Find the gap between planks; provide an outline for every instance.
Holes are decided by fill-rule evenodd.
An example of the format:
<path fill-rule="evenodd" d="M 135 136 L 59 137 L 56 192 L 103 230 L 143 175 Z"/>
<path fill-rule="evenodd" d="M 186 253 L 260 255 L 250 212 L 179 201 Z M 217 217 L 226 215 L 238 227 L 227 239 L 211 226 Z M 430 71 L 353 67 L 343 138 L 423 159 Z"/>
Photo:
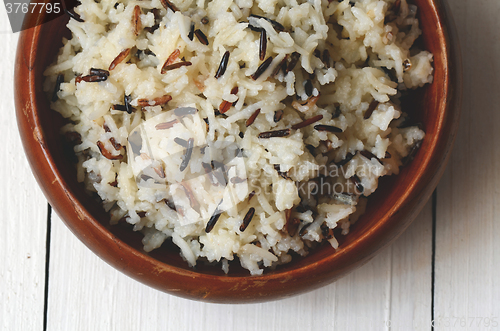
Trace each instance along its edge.
<path fill-rule="evenodd" d="M 47 220 L 46 241 L 45 264 L 45 279 L 44 298 L 43 321 L 43 331 L 47 331 L 48 307 L 49 291 L 50 259 L 51 237 L 51 228 L 52 230 L 51 222 L 52 210 L 51 206 L 47 202 Z"/>

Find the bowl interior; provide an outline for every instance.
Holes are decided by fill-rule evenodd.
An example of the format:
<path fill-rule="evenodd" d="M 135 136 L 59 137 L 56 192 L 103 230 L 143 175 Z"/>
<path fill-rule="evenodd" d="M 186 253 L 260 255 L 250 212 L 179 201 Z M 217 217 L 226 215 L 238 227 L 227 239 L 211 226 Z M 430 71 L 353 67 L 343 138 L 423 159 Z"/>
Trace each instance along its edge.
<path fill-rule="evenodd" d="M 213 281 L 223 279 L 224 285 L 250 278 L 249 283 L 264 279 L 277 279 L 283 275 L 298 276 L 297 270 L 323 272 L 311 284 L 298 286 L 296 290 L 311 289 L 336 278 L 364 262 L 383 246 L 388 244 L 406 228 L 427 199 L 436 185 L 455 130 L 451 122 L 457 121 L 450 108 L 451 89 L 450 84 L 450 56 L 449 41 L 439 2 L 430 0 L 415 0 L 423 34 L 419 41 L 421 47 L 434 53 L 434 83 L 411 93 L 404 101 L 403 110 L 410 114 L 415 121 L 422 123 L 426 136 L 421 147 L 410 164 L 402 169 L 399 175 L 382 178 L 378 190 L 370 196 L 366 212 L 352 228 L 348 235 L 339 237 L 341 245 L 336 251 L 328 245 L 323 245 L 314 250 L 305 258 L 297 257 L 290 263 L 258 277 L 249 277 L 248 272 L 233 262 L 228 276 L 223 273 L 219 265 L 198 265 L 193 271 L 180 256 L 177 248 L 168 243 L 148 254 L 142 250 L 142 234 L 133 232 L 128 225 L 109 226 L 109 217 L 94 198 L 85 193 L 82 185 L 76 181 L 76 169 L 71 164 L 71 148 L 66 147 L 59 131 L 65 120 L 50 108 L 49 101 L 42 89 L 44 69 L 55 60 L 63 37 L 71 37 L 65 26 L 69 17 L 63 16 L 24 32 L 22 40 L 26 45 L 18 51 L 18 66 L 28 63 L 29 84 L 24 88 L 20 78 L 16 83 L 16 89 L 25 90 L 20 98 L 30 100 L 33 123 L 29 125 L 39 127 L 39 139 L 29 143 L 21 130 L 26 150 L 36 176 L 55 210 L 59 212 L 66 223 L 92 250 L 109 262 L 139 279 L 138 273 L 147 272 L 146 264 L 153 264 L 176 273 Z M 135 256 L 124 265 L 105 250 L 117 244 Z M 93 236 L 100 236 L 98 245 L 85 239 L 85 227 L 94 228 Z M 65 194 L 61 196 L 49 186 L 51 179 L 56 177 Z M 74 203 L 74 209 L 82 211 L 83 219 L 78 219 L 62 206 Z M 168 291 L 168 286 L 162 286 L 162 280 L 142 280 L 156 287 Z M 41 171 L 37 162 L 43 162 L 46 170 Z M 290 289 L 283 289 L 279 295 L 290 293 Z M 45 160 L 33 161 L 43 155 Z M 186 294 L 190 297 L 197 297 L 197 294 Z M 246 298 L 256 298 L 251 293 Z M 222 293 L 221 297 L 229 295 Z"/>

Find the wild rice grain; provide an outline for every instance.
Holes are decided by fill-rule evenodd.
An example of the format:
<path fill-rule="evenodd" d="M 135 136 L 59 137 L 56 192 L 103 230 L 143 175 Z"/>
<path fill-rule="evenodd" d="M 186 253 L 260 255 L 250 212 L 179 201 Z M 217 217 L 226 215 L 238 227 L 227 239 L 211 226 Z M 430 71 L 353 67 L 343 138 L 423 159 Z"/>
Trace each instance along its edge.
<path fill-rule="evenodd" d="M 292 237 L 297 233 L 298 228 L 301 223 L 300 219 L 296 218 L 292 218 L 288 220 L 286 224 L 286 230 L 288 234 Z"/>
<path fill-rule="evenodd" d="M 226 113 L 231 107 L 232 105 L 232 103 L 228 101 L 224 100 L 223 101 L 219 106 L 219 112 L 222 114 Z M 236 95 L 238 92 L 239 88 L 236 86 L 231 90 L 231 94 Z"/>
<path fill-rule="evenodd" d="M 322 223 L 320 227 L 321 233 L 326 240 L 326 237 L 328 233 L 328 229 L 329 231 L 328 225 L 326 223 Z"/>
<path fill-rule="evenodd" d="M 282 172 L 279 164 L 275 164 L 274 167 L 275 170 L 277 171 L 278 175 L 285 179 L 289 179 L 288 174 L 287 172 Z"/>
<path fill-rule="evenodd" d="M 223 200 L 221 200 L 218 205 L 213 214 L 209 220 L 206 226 L 205 231 L 207 233 L 211 232 L 218 220 L 221 215 L 221 213 L 219 209 L 219 207 L 221 204 Z"/>
<path fill-rule="evenodd" d="M 180 50 L 179 49 L 175 49 L 169 56 L 164 64 L 164 65 L 162 69 L 162 74 L 163 72 L 163 68 L 170 65 L 174 63 L 178 58 L 180 54 Z"/>
<path fill-rule="evenodd" d="M 111 137 L 110 140 L 111 143 L 115 149 L 115 150 L 119 151 L 122 147 L 122 145 L 118 143 L 114 137 Z"/>
<path fill-rule="evenodd" d="M 408 155 L 402 159 L 402 166 L 407 166 L 414 158 L 416 154 L 422 143 L 421 139 L 420 141 L 417 142 L 412 146 Z"/>
<path fill-rule="evenodd" d="M 154 26 L 144 28 L 144 30 L 152 34 L 159 28 L 159 24 L 157 24 L 153 25 Z"/>
<path fill-rule="evenodd" d="M 125 105 L 115 104 L 112 106 L 113 111 L 114 110 L 122 111 L 126 112 L 127 110 Z"/>
<path fill-rule="evenodd" d="M 260 27 L 253 26 L 253 25 L 249 23 L 248 26 L 249 29 L 255 32 L 259 32 L 259 34 L 262 30 L 262 28 Z"/>
<path fill-rule="evenodd" d="M 180 166 L 180 170 L 181 172 L 185 170 L 188 165 L 191 158 L 193 148 L 194 140 L 195 139 L 191 138 L 187 141 L 186 153 L 182 156 L 182 161 Z"/>
<path fill-rule="evenodd" d="M 165 96 L 158 97 L 151 100 L 149 99 L 140 99 L 136 102 L 139 104 L 137 105 L 142 107 L 153 106 L 162 105 L 167 103 L 173 98 L 169 95 L 163 95 Z"/>
<path fill-rule="evenodd" d="M 309 79 L 305 81 L 305 85 L 304 86 L 306 95 L 310 98 L 313 92 L 314 87 L 311 80 Z"/>
<path fill-rule="evenodd" d="M 313 223 L 308 223 L 304 225 L 299 232 L 299 236 L 302 237 L 307 233 L 307 228 Z"/>
<path fill-rule="evenodd" d="M 133 10 L 132 23 L 134 28 L 134 32 L 135 36 L 138 36 L 140 32 L 142 24 L 141 23 L 141 19 L 140 17 L 141 13 L 141 9 L 139 5 L 136 5 Z"/>
<path fill-rule="evenodd" d="M 275 111 L 273 119 L 275 123 L 279 122 L 282 119 L 284 112 L 283 110 L 279 110 Z"/>
<path fill-rule="evenodd" d="M 266 20 L 271 23 L 274 29 L 280 32 L 285 31 L 285 29 L 283 25 L 276 21 L 263 16 L 252 14 L 251 13 L 250 17 L 261 18 L 265 19 Z"/>
<path fill-rule="evenodd" d="M 120 154 L 116 155 L 111 154 L 104 146 L 104 145 L 101 141 L 97 141 L 97 143 L 96 143 L 100 151 L 103 156 L 110 160 L 121 160 L 123 157 L 124 156 Z"/>
<path fill-rule="evenodd" d="M 290 209 L 285 209 L 285 223 L 288 223 L 290 221 L 292 210 L 292 208 L 288 208 Z"/>
<path fill-rule="evenodd" d="M 156 54 L 154 53 L 149 49 L 145 49 L 143 52 L 145 53 L 143 54 L 150 55 L 156 57 Z"/>
<path fill-rule="evenodd" d="M 330 229 L 326 223 L 323 223 L 320 228 L 323 236 L 325 240 L 328 240 L 334 237 L 333 229 Z"/>
<path fill-rule="evenodd" d="M 405 72 L 411 69 L 412 68 L 412 64 L 410 60 L 409 59 L 405 59 L 403 63 L 403 71 Z"/>
<path fill-rule="evenodd" d="M 178 11 L 178 9 L 171 1 L 167 0 L 160 0 L 160 2 L 165 9 L 170 9 L 174 12 Z"/>
<path fill-rule="evenodd" d="M 323 59 L 322 59 L 326 67 L 328 68 L 330 67 L 330 63 L 331 57 L 329 52 L 328 49 L 324 49 L 323 54 Z"/>
<path fill-rule="evenodd" d="M 207 38 L 205 34 L 199 29 L 198 29 L 194 31 L 194 33 L 200 42 L 204 45 L 208 45 L 209 43 Z"/>
<path fill-rule="evenodd" d="M 89 70 L 89 74 L 92 75 L 104 76 L 109 77 L 110 73 L 108 70 L 92 68 Z"/>
<path fill-rule="evenodd" d="M 127 49 L 122 50 L 118 55 L 111 63 L 108 70 L 110 71 L 114 69 L 117 65 L 124 61 L 129 55 L 131 51 L 131 48 L 127 48 Z"/>
<path fill-rule="evenodd" d="M 220 64 L 216 73 L 215 78 L 217 79 L 224 75 L 225 71 L 226 71 L 230 54 L 230 52 L 228 51 L 226 51 L 223 56 L 221 60 Z"/>
<path fill-rule="evenodd" d="M 194 209 L 199 209 L 199 203 L 196 199 L 192 191 L 190 186 L 186 183 L 181 183 L 181 186 L 183 189 L 190 202 L 190 206 Z"/>
<path fill-rule="evenodd" d="M 109 185 L 113 187 L 117 187 L 118 185 L 118 181 L 115 175 L 115 180 L 112 182 L 108 182 Z"/>
<path fill-rule="evenodd" d="M 332 115 L 332 119 L 338 118 L 341 114 L 341 111 L 339 106 L 336 106 L 334 110 Z"/>
<path fill-rule="evenodd" d="M 308 111 L 312 109 L 316 104 L 320 97 L 320 94 L 316 95 L 318 96 L 313 96 L 308 99 L 305 103 L 300 103 L 296 100 L 292 102 L 292 107 L 293 107 L 297 110 L 304 112 L 304 110 L 300 108 L 305 107 L 306 107 L 306 111 Z"/>
<path fill-rule="evenodd" d="M 296 130 L 307 126 L 321 120 L 323 117 L 323 115 L 319 114 L 321 115 L 317 115 L 292 126 L 292 129 Z M 316 129 L 316 126 L 315 127 Z"/>
<path fill-rule="evenodd" d="M 272 131 L 263 132 L 258 135 L 258 138 L 265 139 L 276 137 L 285 137 L 291 134 L 291 129 L 287 128 L 289 129 L 285 129 Z"/>
<path fill-rule="evenodd" d="M 323 125 L 319 124 L 314 126 L 314 129 L 318 131 L 326 131 L 332 133 L 342 133 L 343 131 L 343 130 L 335 126 L 327 125 Z"/>
<path fill-rule="evenodd" d="M 176 210 L 176 206 L 175 205 L 172 201 L 165 199 L 163 200 L 166 205 L 171 209 L 175 211 Z"/>
<path fill-rule="evenodd" d="M 163 166 L 159 165 L 161 166 L 153 167 L 153 169 L 158 176 L 163 179 L 164 178 L 166 177 Z"/>
<path fill-rule="evenodd" d="M 69 16 L 78 22 L 83 23 L 84 21 L 79 15 L 72 10 L 70 10 L 64 9 L 64 12 Z"/>
<path fill-rule="evenodd" d="M 192 41 L 194 39 L 194 35 L 195 25 L 192 21 L 191 23 L 190 30 L 188 34 L 188 39 Z"/>
<path fill-rule="evenodd" d="M 191 66 L 192 64 L 191 62 L 187 61 L 183 61 L 175 63 L 168 65 L 166 64 L 167 62 L 165 64 L 162 68 L 161 70 L 161 74 L 165 74 L 168 71 L 172 70 L 177 69 L 184 66 Z"/>
<path fill-rule="evenodd" d="M 209 129 L 209 122 L 208 118 L 203 118 L 203 119 L 206 124 L 206 130 L 208 133 Z M 203 155 L 204 153 L 204 148 L 202 153 Z"/>
<path fill-rule="evenodd" d="M 251 75 L 252 80 L 256 80 L 262 75 L 272 62 L 273 58 L 274 57 L 270 56 L 261 64 L 253 75 Z"/>
<path fill-rule="evenodd" d="M 311 155 L 315 155 L 315 147 L 309 144 L 305 145 L 305 146 Z"/>
<path fill-rule="evenodd" d="M 246 214 L 241 225 L 240 226 L 239 230 L 242 232 L 244 232 L 250 223 L 255 213 L 255 208 L 253 207 L 251 207 Z"/>
<path fill-rule="evenodd" d="M 285 74 L 286 74 L 294 69 L 297 63 L 300 58 L 301 54 L 297 52 L 293 52 L 290 57 L 290 61 L 286 69 Z"/>
<path fill-rule="evenodd" d="M 358 176 L 356 174 L 351 177 L 350 178 L 350 179 L 354 184 L 359 193 L 362 194 L 364 190 L 364 188 Z"/>
<path fill-rule="evenodd" d="M 223 118 L 227 118 L 227 115 L 226 114 L 222 114 L 218 109 L 215 109 L 215 113 L 214 111 L 215 116 L 222 116 Z"/>
<path fill-rule="evenodd" d="M 376 100 L 373 100 L 370 104 L 368 108 L 363 117 L 365 120 L 370 118 L 373 112 L 377 107 L 379 104 L 380 103 Z"/>
<path fill-rule="evenodd" d="M 253 124 L 255 120 L 259 114 L 261 110 L 260 108 L 258 109 L 247 119 L 246 123 L 246 127 L 247 127 Z"/>
<path fill-rule="evenodd" d="M 61 85 L 64 81 L 64 76 L 63 74 L 59 74 L 57 77 L 56 82 L 53 93 L 51 101 L 54 102 L 58 100 L 58 95 L 56 94 L 60 91 Z"/>
<path fill-rule="evenodd" d="M 338 167 L 342 166 L 346 164 L 352 160 L 353 158 L 357 153 L 356 151 L 354 154 L 350 153 L 348 153 L 344 159 L 337 163 L 335 163 Z"/>
<path fill-rule="evenodd" d="M 106 81 L 108 77 L 107 76 L 93 75 L 89 75 L 85 76 L 77 76 L 75 79 L 75 84 L 82 82 L 80 81 L 89 82 L 99 82 Z"/>
<path fill-rule="evenodd" d="M 188 146 L 188 141 L 179 137 L 175 137 L 177 138 L 174 138 L 174 142 L 183 147 L 187 148 Z"/>
<path fill-rule="evenodd" d="M 265 30 L 263 28 L 261 31 L 259 45 L 259 58 L 262 62 L 265 58 L 265 57 L 267 49 L 267 35 Z"/>
<path fill-rule="evenodd" d="M 283 71 L 283 73 L 287 73 L 286 72 L 287 65 L 288 53 L 283 59 L 276 67 L 273 71 L 272 75 L 273 77 L 279 74 L 280 71 Z"/>
<path fill-rule="evenodd" d="M 136 110 L 135 108 L 131 106 L 130 102 L 132 101 L 131 95 L 125 95 L 124 98 L 125 111 L 129 114 L 133 114 L 131 113 Z"/>

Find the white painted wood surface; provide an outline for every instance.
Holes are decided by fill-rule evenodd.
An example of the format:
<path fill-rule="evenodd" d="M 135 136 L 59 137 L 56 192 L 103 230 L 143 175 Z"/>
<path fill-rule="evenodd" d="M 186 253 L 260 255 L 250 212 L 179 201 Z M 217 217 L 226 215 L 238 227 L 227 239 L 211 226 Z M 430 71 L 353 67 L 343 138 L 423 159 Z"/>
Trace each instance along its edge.
<path fill-rule="evenodd" d="M 498 188 L 500 184 L 500 65 L 498 61 L 500 54 L 500 21 L 498 17 L 500 10 L 500 0 L 464 1 L 449 1 L 452 8 L 463 50 L 464 86 L 462 119 L 451 161 L 438 189 L 436 232 L 435 287 L 435 301 L 434 312 L 438 330 L 500 330 L 500 192 Z"/>
<path fill-rule="evenodd" d="M 0 266 L 0 330 L 43 330 L 43 320 L 47 319 L 47 330 L 308 330 L 315 328 L 325 330 L 430 330 L 433 317 L 437 330 L 500 330 L 500 303 L 500 229 L 499 204 L 500 127 L 500 66 L 497 62 L 500 57 L 500 22 L 497 18 L 500 11 L 500 0 L 449 0 L 460 36 L 464 57 L 464 103 L 461 127 L 450 164 L 437 190 L 435 242 L 433 242 L 432 205 L 430 201 L 417 219 L 395 244 L 385 249 L 369 263 L 335 283 L 310 293 L 284 300 L 262 304 L 242 305 L 226 305 L 208 304 L 182 299 L 159 292 L 130 279 L 101 261 L 72 235 L 56 215 L 52 215 L 51 241 L 46 315 L 44 305 L 47 205 L 35 183 L 23 154 L 14 118 L 12 82 L 14 53 L 17 36 L 10 33 L 4 7 L 0 5 L 0 36 L 2 43 L 0 50 L 0 87 L 6 97 L 0 105 L 0 130 L 4 143 L 2 149 L 0 202 L 3 210 L 2 221 L 5 230 L 0 235 L 0 248 L 3 257 Z"/>
<path fill-rule="evenodd" d="M 18 133 L 15 115 L 13 94 L 14 56 L 17 44 L 18 34 L 12 34 L 3 3 L 0 7 L 0 38 L 1 42 L 0 53 L 0 89 L 3 95 L 0 105 L 0 135 L 2 143 L 0 161 L 0 203 L 2 212 L 0 217 L 0 221 L 3 230 L 0 235 L 0 302 L 0 330 L 39 330 L 43 327 L 45 267 L 45 252 L 47 213 L 47 203 L 30 172 L 28 163 L 24 155 Z"/>
<path fill-rule="evenodd" d="M 385 249 L 371 261 L 351 274 L 335 283 L 313 292 L 284 300 L 261 304 L 229 305 L 201 303 L 179 298 L 154 290 L 131 279 L 111 267 L 97 257 L 72 235 L 56 215 L 52 216 L 52 231 L 49 286 L 48 330 L 216 330 L 220 331 L 245 330 L 309 330 L 313 328 L 321 330 L 388 330 L 386 323 L 392 322 L 393 330 L 403 330 L 412 325 L 430 325 L 431 313 L 431 235 L 432 223 L 431 206 L 429 202 L 418 218 L 394 245 Z"/>

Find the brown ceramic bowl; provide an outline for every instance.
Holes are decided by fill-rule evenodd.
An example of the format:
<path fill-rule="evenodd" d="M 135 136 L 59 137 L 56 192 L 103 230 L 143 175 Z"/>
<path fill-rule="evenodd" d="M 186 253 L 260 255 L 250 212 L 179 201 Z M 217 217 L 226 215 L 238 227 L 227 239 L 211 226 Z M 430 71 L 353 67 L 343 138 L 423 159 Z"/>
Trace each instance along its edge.
<path fill-rule="evenodd" d="M 67 159 L 59 130 L 64 121 L 57 113 L 51 110 L 46 95 L 42 92 L 43 70 L 50 64 L 61 45 L 62 35 L 69 35 L 65 27 L 68 17 L 64 16 L 22 32 L 19 41 L 16 61 L 15 90 L 18 125 L 26 153 L 36 178 L 53 208 L 77 237 L 101 258 L 122 272 L 154 288 L 186 298 L 225 303 L 265 301 L 302 293 L 330 283 L 366 262 L 405 230 L 429 198 L 444 170 L 458 126 L 461 79 L 457 42 L 452 36 L 452 23 L 443 0 L 413 0 L 419 10 L 419 17 L 423 34 L 421 41 L 423 47 L 434 54 L 434 82 L 414 94 L 405 104 L 412 113 L 424 126 L 426 137 L 414 160 L 396 176 L 383 178 L 378 191 L 370 197 L 367 211 L 347 236 L 342 238 L 340 248 L 336 250 L 325 244 L 303 258 L 296 258 L 290 263 L 260 276 L 250 276 L 246 270 L 233 265 L 229 276 L 223 273 L 219 266 L 199 266 L 195 269 L 189 268 L 179 255 L 178 250 L 168 244 L 149 254 L 142 250 L 141 235 L 121 226 L 109 226 L 108 217 L 97 202 L 90 198 L 76 180 L 76 171 Z M 28 15 L 27 24 L 35 25 L 35 20 L 45 19 Z"/>

